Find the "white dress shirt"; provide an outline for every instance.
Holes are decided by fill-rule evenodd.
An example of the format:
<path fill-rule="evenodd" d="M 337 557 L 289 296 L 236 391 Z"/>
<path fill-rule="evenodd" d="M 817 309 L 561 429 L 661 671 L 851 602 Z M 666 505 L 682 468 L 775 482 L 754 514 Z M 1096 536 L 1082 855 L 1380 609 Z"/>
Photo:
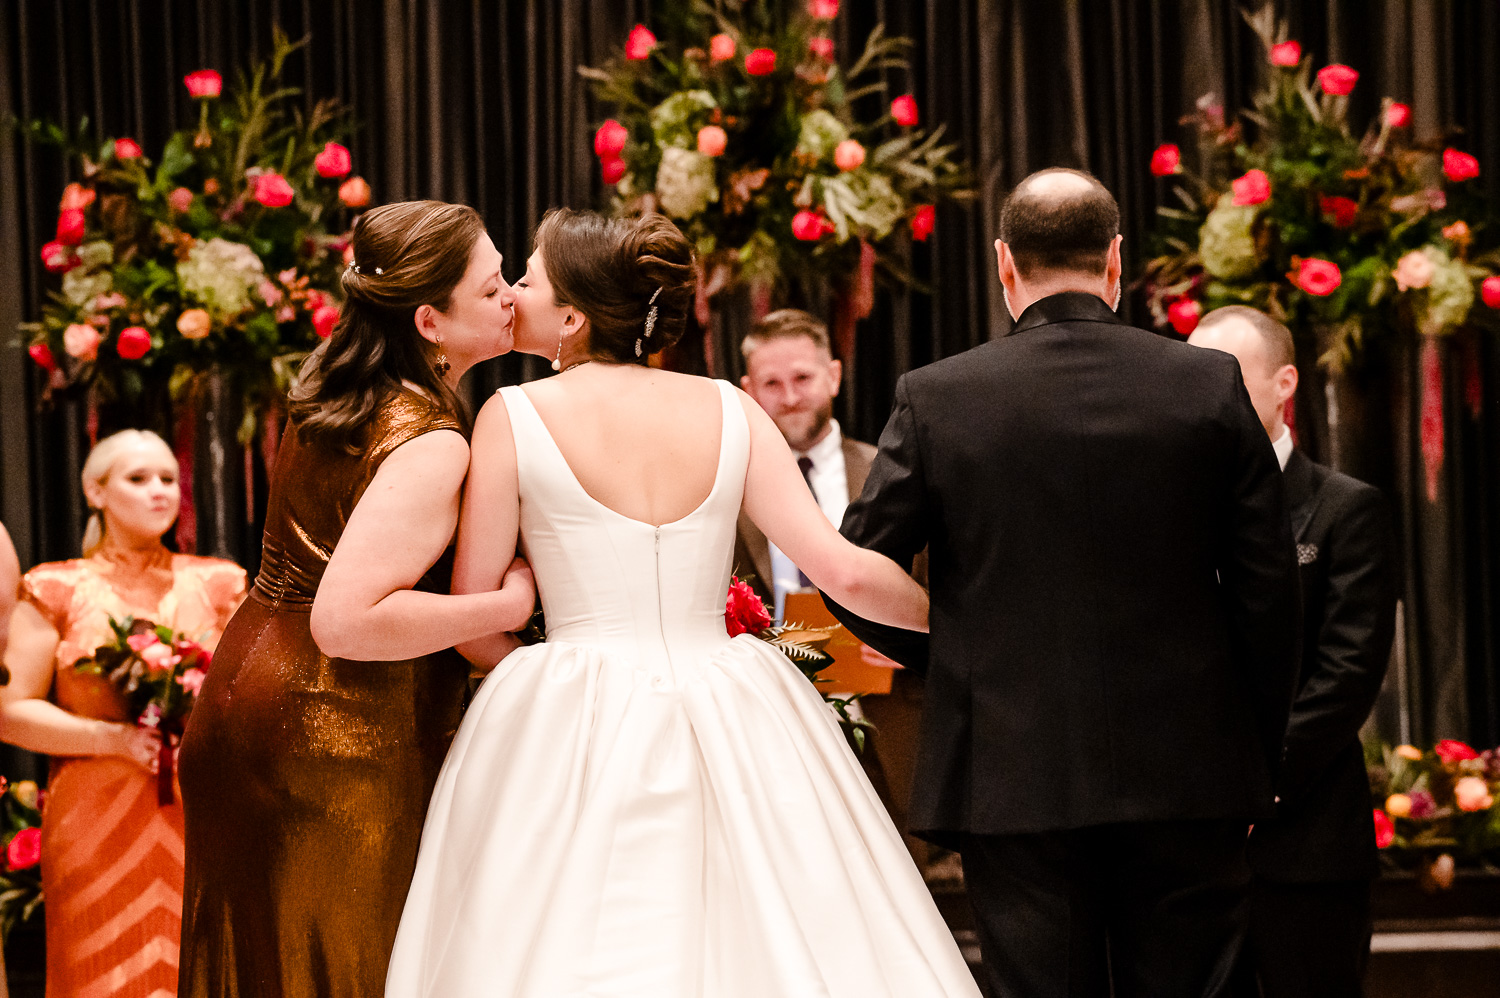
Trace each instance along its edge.
<path fill-rule="evenodd" d="M 832 420 L 827 434 L 807 452 L 793 452 L 798 459 L 804 456 L 813 461 L 808 476 L 812 490 L 820 508 L 835 528 L 840 526 L 849 501 L 847 473 L 842 445 L 843 441 L 838 421 Z M 772 543 L 768 541 L 774 585 L 774 617 L 777 622 L 783 621 L 786 592 L 800 589 L 799 572 L 796 565 Z"/>
<path fill-rule="evenodd" d="M 1273 448 L 1279 461 L 1281 469 L 1284 471 L 1294 449 L 1294 444 L 1290 427 L 1284 425 L 1281 434 L 1273 443 Z"/>

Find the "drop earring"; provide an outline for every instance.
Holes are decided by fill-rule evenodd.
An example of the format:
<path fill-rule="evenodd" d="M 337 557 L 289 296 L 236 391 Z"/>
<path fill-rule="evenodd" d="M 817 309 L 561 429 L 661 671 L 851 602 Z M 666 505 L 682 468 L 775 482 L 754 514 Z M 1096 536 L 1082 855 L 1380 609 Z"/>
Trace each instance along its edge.
<path fill-rule="evenodd" d="M 560 356 L 564 336 L 560 332 L 557 353 L 551 365 L 552 371 L 557 372 L 561 370 Z"/>
<path fill-rule="evenodd" d="M 447 359 L 442 347 L 441 339 L 437 340 L 438 354 L 434 367 L 437 374 L 440 378 L 445 377 L 451 369 L 451 365 Z"/>

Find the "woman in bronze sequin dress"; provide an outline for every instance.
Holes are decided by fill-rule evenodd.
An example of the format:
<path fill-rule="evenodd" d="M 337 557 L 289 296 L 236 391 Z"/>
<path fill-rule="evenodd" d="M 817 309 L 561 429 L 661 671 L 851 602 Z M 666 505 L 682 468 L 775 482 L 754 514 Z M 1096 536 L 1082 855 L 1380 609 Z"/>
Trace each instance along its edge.
<path fill-rule="evenodd" d="M 261 570 L 249 597 L 223 636 L 183 742 L 180 769 L 186 815 L 186 881 L 179 994 L 188 998 L 368 998 L 379 995 L 412 870 L 429 794 L 458 721 L 469 668 L 450 646 L 524 625 L 535 599 L 529 572 L 519 567 L 496 594 L 447 596 L 460 488 L 468 465 L 467 421 L 453 388 L 470 365 L 510 349 L 510 291 L 500 274 L 500 256 L 471 208 L 415 201 L 374 209 L 362 217 L 353 238 L 354 262 L 343 276 L 347 301 L 335 332 L 305 366 L 273 477 Z"/>

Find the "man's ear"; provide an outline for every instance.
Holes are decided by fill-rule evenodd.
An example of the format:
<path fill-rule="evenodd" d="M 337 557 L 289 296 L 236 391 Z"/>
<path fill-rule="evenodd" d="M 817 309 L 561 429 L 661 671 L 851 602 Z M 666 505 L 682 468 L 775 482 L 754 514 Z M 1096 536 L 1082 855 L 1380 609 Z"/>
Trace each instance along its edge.
<path fill-rule="evenodd" d="M 1294 395 L 1299 382 L 1299 372 L 1295 365 L 1288 364 L 1283 366 L 1277 373 L 1276 378 L 1278 393 L 1282 400 L 1290 399 Z"/>
<path fill-rule="evenodd" d="M 748 394 L 752 394 L 751 391 L 752 384 L 748 375 L 742 375 L 740 379 L 740 388 Z"/>
<path fill-rule="evenodd" d="M 1121 281 L 1123 277 L 1122 248 L 1123 236 L 1118 233 L 1111 243 L 1106 256 L 1106 278 L 1108 282 L 1113 283 Z"/>
<path fill-rule="evenodd" d="M 829 363 L 829 373 L 833 386 L 832 396 L 836 397 L 841 387 L 842 373 L 842 362 L 838 359 L 831 359 Z"/>

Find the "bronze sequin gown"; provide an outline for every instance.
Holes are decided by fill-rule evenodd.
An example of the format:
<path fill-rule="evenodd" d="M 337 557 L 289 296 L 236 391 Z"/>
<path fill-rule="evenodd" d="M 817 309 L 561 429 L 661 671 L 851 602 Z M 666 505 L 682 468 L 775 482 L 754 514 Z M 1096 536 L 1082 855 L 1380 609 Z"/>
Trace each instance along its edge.
<path fill-rule="evenodd" d="M 410 881 L 429 796 L 460 717 L 469 669 L 453 651 L 414 660 L 369 662 L 329 659 L 310 636 L 309 613 L 320 578 L 353 509 L 385 457 L 400 445 L 429 430 L 458 428 L 416 396 L 405 392 L 393 396 L 370 426 L 359 456 L 304 442 L 294 422 L 288 429 L 273 475 L 260 576 L 222 637 L 183 741 L 179 767 L 186 815 L 186 873 L 179 994 L 185 998 L 374 998 L 383 994 L 388 961 Z M 448 592 L 451 548 L 416 588 Z"/>

